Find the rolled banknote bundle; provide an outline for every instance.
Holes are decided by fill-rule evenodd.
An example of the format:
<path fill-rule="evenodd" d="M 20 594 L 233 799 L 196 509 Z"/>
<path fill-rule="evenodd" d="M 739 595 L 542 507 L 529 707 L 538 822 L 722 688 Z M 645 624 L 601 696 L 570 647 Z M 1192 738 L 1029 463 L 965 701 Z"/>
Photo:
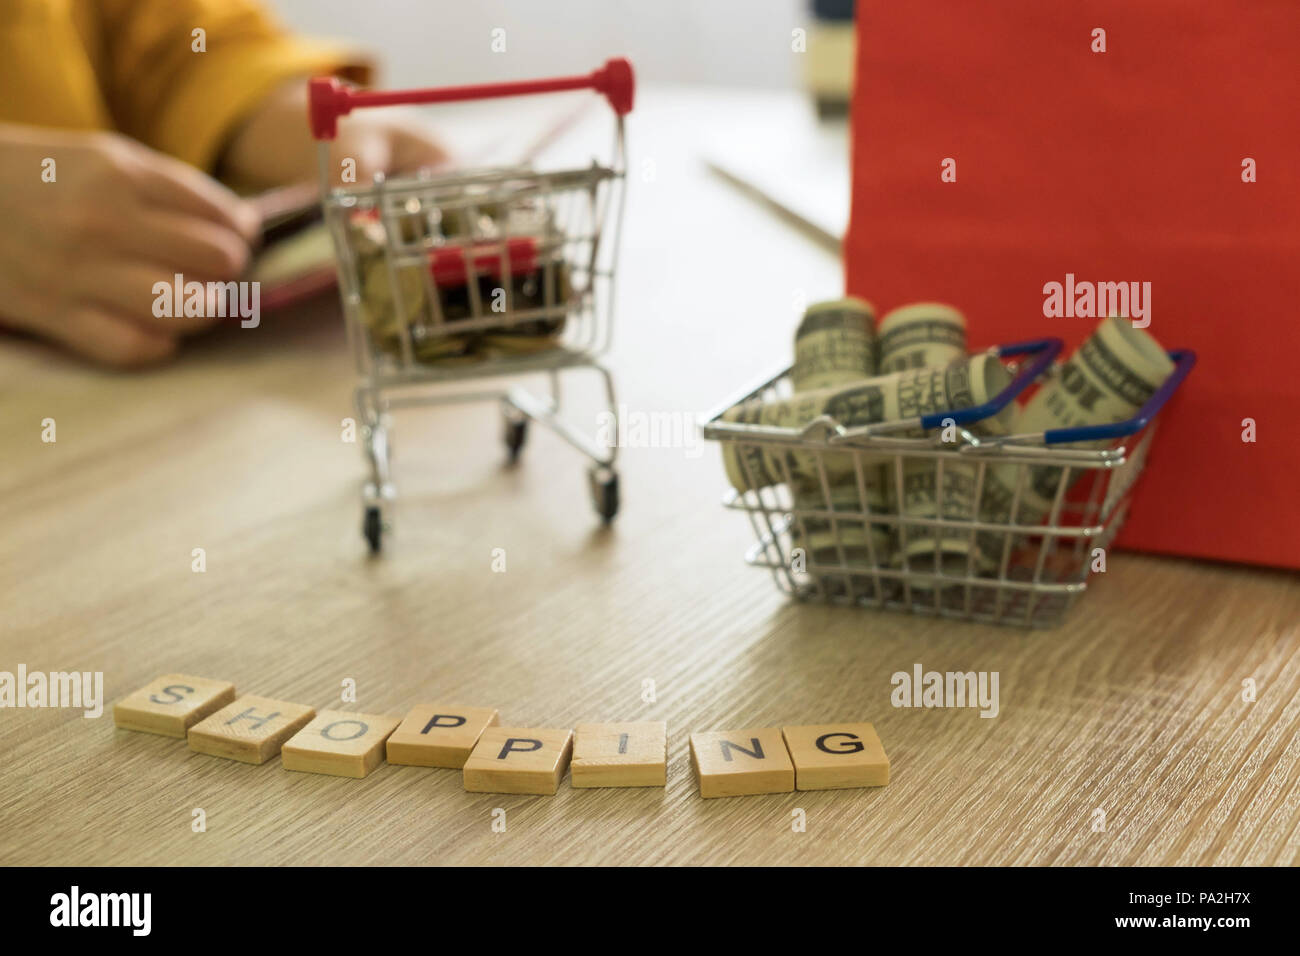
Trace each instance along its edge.
<path fill-rule="evenodd" d="M 884 507 L 880 487 L 868 488 L 865 503 L 855 480 L 849 480 L 832 486 L 830 502 L 820 490 L 802 489 L 795 494 L 791 535 L 792 547 L 802 550 L 804 567 L 831 596 L 843 596 L 852 588 L 853 593 L 875 597 L 875 581 L 869 574 L 874 567 L 887 567 L 890 560 L 890 535 L 887 525 L 868 521 L 867 512 L 878 513 Z M 807 513 L 813 511 L 831 511 L 831 504 L 836 514 L 834 521 L 828 516 Z M 798 555 L 791 554 L 792 563 Z"/>
<path fill-rule="evenodd" d="M 967 355 L 966 324 L 963 314 L 951 306 L 940 303 L 913 303 L 892 310 L 881 319 L 879 330 L 879 372 L 883 374 L 932 366 L 944 366 Z"/>
<path fill-rule="evenodd" d="M 800 428 L 825 414 L 846 427 L 909 419 L 941 411 L 962 409 L 982 404 L 1004 388 L 1011 377 L 997 357 L 984 353 L 942 368 L 917 369 L 801 393 L 776 401 L 751 400 L 729 409 L 722 417 L 727 422 L 793 428 Z M 723 442 L 724 466 L 734 488 L 741 491 L 784 483 L 788 478 L 796 488 L 812 488 L 820 480 L 819 459 L 831 484 L 857 480 L 853 452 L 813 452 L 773 445 L 758 446 L 735 441 Z"/>
<path fill-rule="evenodd" d="M 936 555 L 938 559 L 938 573 L 950 577 L 965 577 L 968 571 L 976 574 L 987 573 L 994 565 L 994 557 L 989 551 L 987 538 L 960 524 L 945 528 L 908 524 L 906 518 L 937 518 L 970 521 L 975 513 L 975 495 L 978 465 L 967 462 L 944 459 L 942 494 L 936 495 L 937 473 L 934 461 L 905 463 L 901 508 L 904 521 L 891 544 L 892 566 L 929 573 L 934 571 Z M 926 591 L 933 587 L 933 582 L 921 580 L 912 583 L 913 590 Z"/>
<path fill-rule="evenodd" d="M 884 469 L 887 506 L 902 517 L 893 545 L 895 565 L 900 567 L 904 556 L 925 571 L 932 566 L 933 556 L 938 552 L 943 573 L 966 575 L 966 558 L 974 553 L 973 566 L 977 571 L 987 569 L 989 561 L 977 538 L 973 539 L 969 528 L 959 525 L 943 528 L 909 523 L 907 519 L 971 521 L 977 512 L 978 463 L 948 455 L 939 458 L 913 454 L 904 458 L 900 467 Z M 974 434 L 988 436 L 1008 434 L 1015 415 L 1014 404 L 1008 404 L 1000 413 L 966 426 Z M 986 354 L 988 377 L 982 401 L 994 397 L 1010 383 L 1011 375 L 999 360 Z M 986 468 L 985 484 L 995 479 Z M 922 582 L 913 587 L 925 589 L 928 583 Z"/>
<path fill-rule="evenodd" d="M 892 310 L 882 318 L 879 330 L 881 372 L 896 372 L 925 367 L 942 367 L 967 356 L 966 322 L 962 313 L 950 305 L 931 301 L 905 305 Z M 943 495 L 936 494 L 936 459 L 909 458 L 902 465 L 901 513 L 904 517 L 935 518 L 940 516 L 940 500 L 943 518 L 971 518 L 974 469 L 965 463 L 946 462 Z M 939 540 L 952 532 L 939 535 L 931 529 L 901 528 L 894 543 L 906 549 L 895 556 L 896 562 L 903 554 L 919 557 L 940 548 Z M 895 470 L 887 468 L 884 473 L 884 485 L 890 508 L 900 509 L 898 479 Z M 975 426 L 973 430 L 985 433 L 1003 431 L 1010 423 L 1008 411 L 1003 418 Z M 963 551 L 969 542 L 965 534 L 953 547 Z"/>
<path fill-rule="evenodd" d="M 950 599 L 964 594 L 965 584 L 955 582 L 948 583 L 933 577 L 923 577 L 919 575 L 934 575 L 938 578 L 962 579 L 971 576 L 986 576 L 996 568 L 995 562 L 976 543 L 973 548 L 968 538 L 943 538 L 938 541 L 914 541 L 895 551 L 891 564 L 894 569 L 907 571 L 910 590 L 927 601 L 934 601 L 934 592 L 938 589 L 940 602 L 946 605 Z"/>
<path fill-rule="evenodd" d="M 876 374 L 875 312 L 870 303 L 855 297 L 817 303 L 808 308 L 795 334 L 794 363 L 791 372 L 791 381 L 795 391 L 802 392 L 872 377 Z"/>
<path fill-rule="evenodd" d="M 1065 361 L 1058 374 L 1043 386 L 1022 409 L 1015 424 L 1015 433 L 1036 433 L 1057 428 L 1118 423 L 1133 416 L 1174 370 L 1174 363 L 1155 339 L 1123 317 L 1111 317 L 1102 321 L 1091 336 Z M 1021 493 L 1016 522 L 1022 524 L 1036 524 L 1050 511 L 1064 470 L 1058 466 L 1030 466 Z M 1017 478 L 1015 465 L 1000 466 L 1000 485 L 1006 490 L 1006 500 L 989 506 L 1001 521 L 1010 516 L 1010 495 L 1014 490 Z M 1075 449 L 1105 447 L 1107 440 L 1069 445 Z"/>
<path fill-rule="evenodd" d="M 860 564 L 867 563 L 869 555 L 864 531 L 868 524 L 867 515 L 883 513 L 885 504 L 882 488 L 864 483 L 864 489 L 860 490 L 854 478 L 850 476 L 830 486 L 830 501 L 818 485 L 796 488 L 794 500 L 792 537 L 797 546 L 803 547 L 816 563 L 839 563 L 838 545 L 844 546 L 847 561 Z M 872 522 L 871 527 L 876 560 L 882 562 L 888 559 L 888 525 Z M 827 515 L 810 515 L 810 511 L 832 512 L 837 513 L 833 522 Z M 865 490 L 865 500 L 860 491 Z"/>
<path fill-rule="evenodd" d="M 812 304 L 808 308 L 795 333 L 794 360 L 790 376 L 793 390 L 801 392 L 859 381 L 876 375 L 876 354 L 875 309 L 869 302 L 854 296 Z M 864 482 L 873 508 L 883 508 L 882 477 L 879 463 L 864 463 Z M 800 498 L 816 501 L 821 499 L 821 488 L 795 491 L 797 507 Z M 855 486 L 845 490 L 842 496 L 858 494 Z"/>

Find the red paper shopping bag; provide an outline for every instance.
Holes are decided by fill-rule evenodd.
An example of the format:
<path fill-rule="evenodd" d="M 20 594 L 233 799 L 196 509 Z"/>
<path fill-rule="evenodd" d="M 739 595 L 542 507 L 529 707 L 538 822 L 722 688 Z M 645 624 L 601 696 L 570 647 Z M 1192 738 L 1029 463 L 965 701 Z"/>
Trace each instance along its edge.
<path fill-rule="evenodd" d="M 973 347 L 1057 334 L 1072 348 L 1091 333 L 1098 319 L 1045 316 L 1045 285 L 1054 282 L 1150 282 L 1150 331 L 1166 348 L 1193 347 L 1201 361 L 1162 416 L 1151 458 L 1119 543 L 1129 548 L 1300 568 L 1300 336 L 1295 332 L 1300 293 L 1300 5 L 1293 0 L 1076 0 L 1061 4 L 1034 0 L 858 0 L 858 71 L 852 124 L 853 201 L 846 250 L 846 287 L 884 309 L 915 300 L 948 300 L 966 312 Z M 1254 420 L 1257 441 L 1243 442 L 1244 419 Z"/>

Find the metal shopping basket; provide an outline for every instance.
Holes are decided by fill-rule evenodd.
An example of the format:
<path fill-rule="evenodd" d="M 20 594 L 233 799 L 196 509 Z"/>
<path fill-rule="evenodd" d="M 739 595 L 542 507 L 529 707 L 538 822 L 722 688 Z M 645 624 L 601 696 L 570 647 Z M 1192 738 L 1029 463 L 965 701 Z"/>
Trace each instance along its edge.
<path fill-rule="evenodd" d="M 746 554 L 747 563 L 770 570 L 779 588 L 802 599 L 989 622 L 1043 627 L 1055 625 L 1086 588 L 1089 575 L 1121 527 L 1153 435 L 1155 416 L 1196 363 L 1194 351 L 1169 351 L 1176 368 L 1133 418 L 1117 424 L 1057 429 L 1041 433 L 990 437 L 974 434 L 967 426 L 997 415 L 1033 382 L 1052 374 L 1063 342 L 1052 338 L 994 348 L 991 353 L 1015 366 L 1011 382 L 985 405 L 898 421 L 848 427 L 825 415 L 798 429 L 723 421 L 726 410 L 751 399 L 772 400 L 792 395 L 788 368 L 730 400 L 702 421 L 704 438 L 778 453 L 775 461 L 792 452 L 811 462 L 816 487 L 796 486 L 786 465 L 783 484 L 727 493 L 724 506 L 747 513 L 758 541 Z M 932 515 L 910 513 L 897 492 L 885 507 L 872 507 L 869 486 L 873 469 L 896 490 L 918 473 L 940 494 Z M 1031 478 L 1040 486 L 1045 476 L 1055 489 L 1048 514 L 1026 514 L 1022 499 Z M 974 487 L 967 506 L 954 508 L 943 503 L 945 492 L 957 478 Z M 839 475 L 849 474 L 834 487 L 827 471 L 828 456 L 835 456 Z"/>
<path fill-rule="evenodd" d="M 548 427 L 590 459 L 589 486 L 596 511 L 608 523 L 620 505 L 614 447 L 604 447 L 560 416 L 559 372 L 569 369 L 592 369 L 602 378 L 611 422 L 617 413 L 611 374 L 597 360 L 609 345 L 613 285 L 625 174 L 624 118 L 633 106 L 634 78 L 628 61 L 614 58 L 589 75 L 534 81 L 406 91 L 362 91 L 329 77 L 310 82 L 310 118 L 318 145 L 323 209 L 336 251 L 343 312 L 360 382 L 354 393 L 371 477 L 363 489 L 363 533 L 375 552 L 389 523 L 384 509 L 395 496 L 390 476 L 389 410 L 400 407 L 481 400 L 501 401 L 506 445 L 512 462 L 524 445 L 529 419 Z M 341 187 L 332 187 L 329 148 L 339 118 L 355 109 L 402 104 L 428 104 L 589 89 L 604 94 L 617 117 L 612 161 L 544 172 L 522 166 L 473 169 L 448 174 L 422 173 Z M 519 386 L 472 391 L 457 382 L 543 372 L 549 376 L 549 394 L 542 398 Z"/>

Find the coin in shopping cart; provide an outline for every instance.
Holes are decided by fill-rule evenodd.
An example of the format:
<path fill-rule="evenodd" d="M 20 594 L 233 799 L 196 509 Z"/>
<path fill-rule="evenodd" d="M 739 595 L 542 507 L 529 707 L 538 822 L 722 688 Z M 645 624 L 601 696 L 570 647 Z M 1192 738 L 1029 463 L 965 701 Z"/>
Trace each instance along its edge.
<path fill-rule="evenodd" d="M 382 253 L 386 245 L 386 241 L 382 225 L 372 209 L 356 211 L 348 220 L 349 239 L 355 256 L 362 260 L 367 260 Z"/>
<path fill-rule="evenodd" d="M 392 306 L 400 295 L 404 314 L 409 320 L 425 306 L 425 290 L 420 268 L 412 265 L 391 266 L 386 256 L 380 255 L 369 260 L 363 269 L 362 295 L 374 306 Z"/>
<path fill-rule="evenodd" d="M 384 255 L 369 261 L 364 268 L 362 294 L 376 318 L 376 327 L 394 330 L 400 327 L 397 302 L 400 297 L 401 313 L 408 325 L 427 309 L 425 282 L 420 267 L 408 264 L 392 266 Z"/>
<path fill-rule="evenodd" d="M 492 282 L 486 277 L 482 277 L 475 287 L 478 293 L 477 300 L 471 292 L 467 282 L 455 283 L 443 282 L 436 285 L 443 321 L 452 324 L 476 318 L 488 318 L 491 314 L 492 292 Z"/>
<path fill-rule="evenodd" d="M 547 204 L 536 197 L 527 196 L 523 197 L 511 197 L 477 206 L 477 218 L 467 210 L 462 210 L 458 220 L 462 229 L 455 237 L 475 240 L 494 239 L 506 236 L 542 236 L 557 233 L 552 211 Z"/>
<path fill-rule="evenodd" d="M 412 330 L 412 345 L 417 356 L 423 360 L 440 359 L 463 355 L 472 351 L 476 336 L 440 333 L 431 326 L 422 325 Z"/>
<path fill-rule="evenodd" d="M 502 202 L 488 198 L 490 194 L 485 187 L 470 187 L 454 199 L 443 203 L 436 211 L 435 221 L 440 237 L 450 241 L 469 242 L 494 238 L 501 234 L 499 221 L 504 212 Z"/>
<path fill-rule="evenodd" d="M 471 365 L 483 361 L 486 355 L 474 346 L 466 344 L 461 351 L 452 352 L 446 351 L 435 353 L 417 351 L 416 356 L 419 361 L 424 364 L 456 367 L 454 366 Z"/>
<path fill-rule="evenodd" d="M 422 339 L 415 334 L 416 330 L 412 329 L 411 342 L 412 358 L 423 363 L 439 363 L 468 355 L 472 350 L 470 344 L 462 337 L 443 336 L 432 339 Z M 390 335 L 379 338 L 371 337 L 375 347 L 380 352 L 396 357 L 402 357 L 402 347 L 400 335 Z"/>
<path fill-rule="evenodd" d="M 507 357 L 516 357 L 537 354 L 560 346 L 560 339 L 558 335 L 544 337 L 540 336 L 526 336 L 490 335 L 484 337 L 483 346 L 490 354 L 497 354 Z"/>
<path fill-rule="evenodd" d="M 525 313 L 544 310 L 568 310 L 572 291 L 569 280 L 567 263 L 561 260 L 553 266 L 550 294 L 546 294 L 545 268 L 539 268 L 523 275 L 512 277 L 509 313 Z M 505 354 L 529 354 L 557 347 L 567 319 L 563 313 L 519 322 L 510 321 L 508 315 L 500 328 L 492 329 L 485 337 L 485 344 Z"/>
<path fill-rule="evenodd" d="M 796 391 L 805 391 L 872 377 L 876 374 L 875 311 L 870 303 L 855 297 L 812 304 L 806 311 L 795 333 L 794 362 L 791 371 L 792 384 Z"/>
<path fill-rule="evenodd" d="M 879 368 L 881 374 L 931 366 L 945 366 L 967 355 L 965 319 L 961 312 L 951 306 L 940 303 L 913 303 L 892 310 L 881 319 L 879 330 Z"/>
<path fill-rule="evenodd" d="M 388 246 L 389 227 L 398 238 L 398 243 L 405 246 L 421 243 L 431 235 L 430 210 L 423 206 L 418 198 L 412 197 L 388 208 L 386 215 L 377 207 L 371 206 L 354 209 L 348 219 L 351 242 L 355 253 L 362 258 L 383 252 Z"/>
<path fill-rule="evenodd" d="M 535 198 L 510 204 L 504 219 L 504 231 L 510 235 L 528 235 L 543 236 L 557 233 L 557 228 L 552 211 L 547 204 Z"/>

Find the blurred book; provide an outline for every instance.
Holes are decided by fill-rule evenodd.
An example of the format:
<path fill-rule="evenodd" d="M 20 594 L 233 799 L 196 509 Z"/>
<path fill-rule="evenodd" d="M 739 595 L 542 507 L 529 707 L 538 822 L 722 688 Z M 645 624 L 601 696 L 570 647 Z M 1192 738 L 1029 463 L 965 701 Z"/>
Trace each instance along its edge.
<path fill-rule="evenodd" d="M 318 186 L 312 182 L 268 191 L 250 199 L 263 215 L 262 246 L 254 258 L 246 278 L 260 283 L 261 309 L 275 310 L 312 297 L 333 288 L 336 283 L 332 242 L 322 216 Z"/>

